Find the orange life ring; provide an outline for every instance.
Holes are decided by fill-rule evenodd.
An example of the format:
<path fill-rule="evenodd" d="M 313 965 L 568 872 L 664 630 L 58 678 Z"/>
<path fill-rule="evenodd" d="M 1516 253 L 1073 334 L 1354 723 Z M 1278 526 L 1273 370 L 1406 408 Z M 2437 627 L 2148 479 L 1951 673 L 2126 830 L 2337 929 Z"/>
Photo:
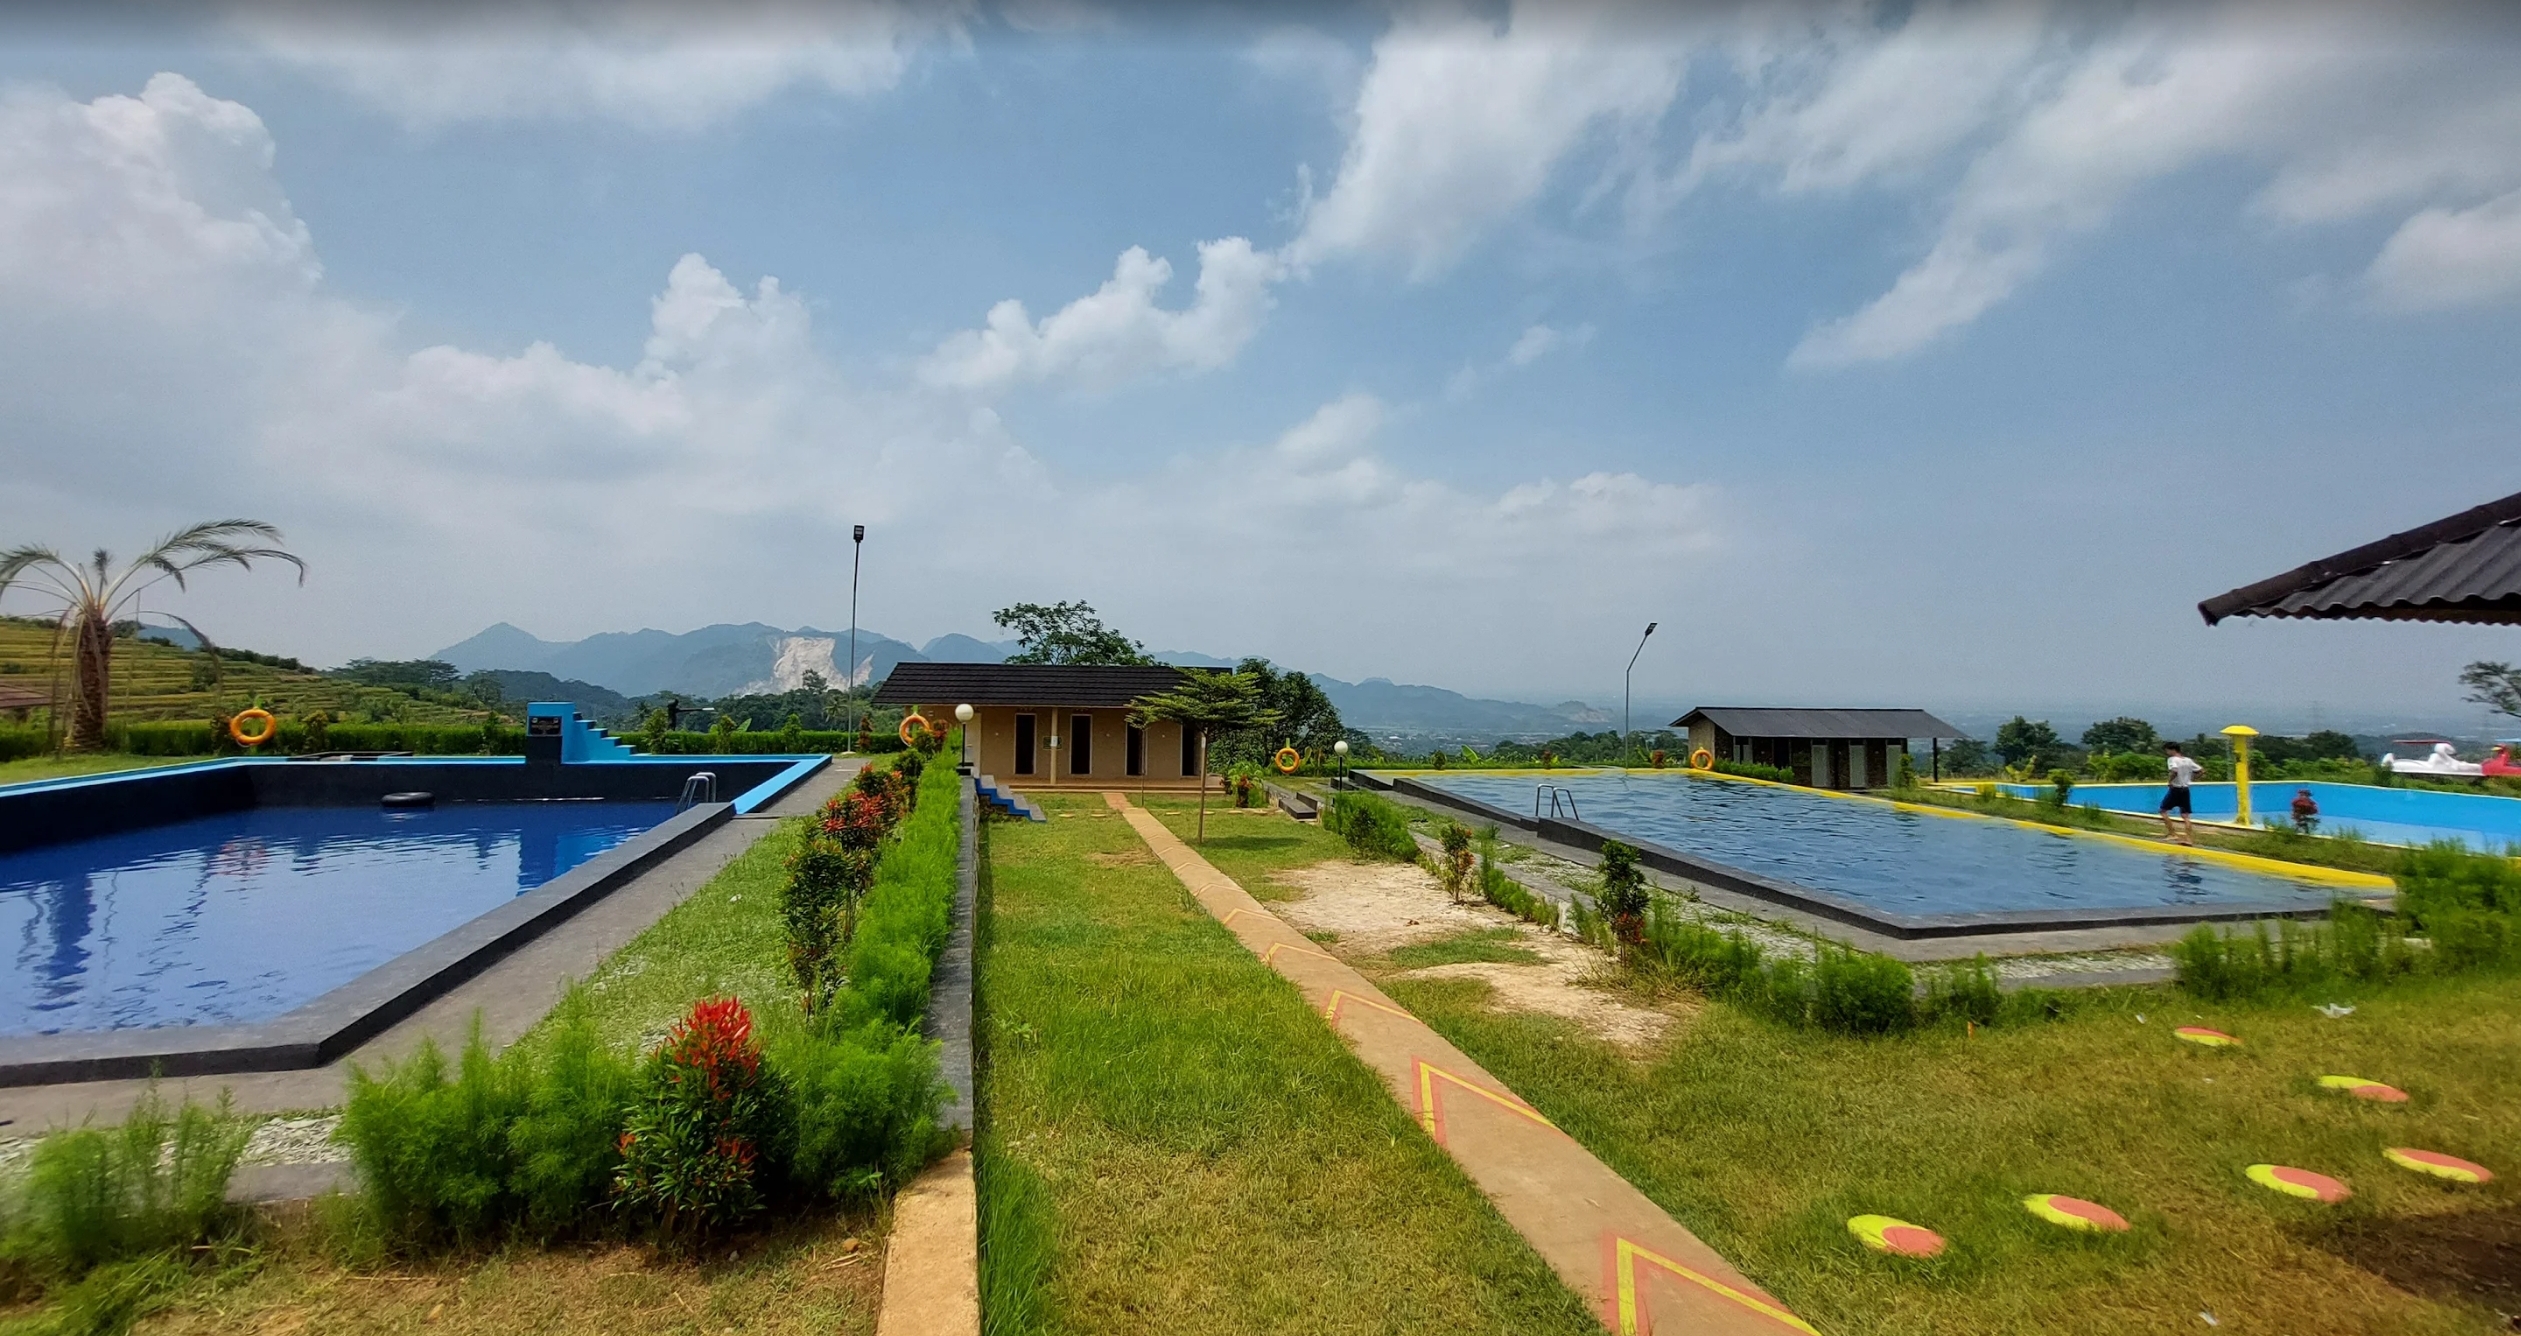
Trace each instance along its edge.
<path fill-rule="evenodd" d="M 277 720 L 270 712 L 258 707 L 252 707 L 239 713 L 231 718 L 228 725 L 229 736 L 240 746 L 251 748 L 273 740 L 277 732 Z M 249 720 L 259 721 L 259 730 L 249 734 L 242 726 Z"/>
<path fill-rule="evenodd" d="M 1294 774 L 1302 762 L 1301 754 L 1291 746 L 1283 746 L 1273 757 L 1274 766 L 1283 774 Z"/>
<path fill-rule="evenodd" d="M 900 740 L 906 748 L 915 745 L 911 730 L 913 724 L 917 724 L 922 736 L 934 736 L 934 729 L 922 714 L 912 712 L 905 716 L 897 731 Z"/>
<path fill-rule="evenodd" d="M 1715 759 L 1714 755 L 1709 749 L 1702 747 L 1693 751 L 1690 756 L 1691 768 L 1704 770 L 1711 769 Z"/>

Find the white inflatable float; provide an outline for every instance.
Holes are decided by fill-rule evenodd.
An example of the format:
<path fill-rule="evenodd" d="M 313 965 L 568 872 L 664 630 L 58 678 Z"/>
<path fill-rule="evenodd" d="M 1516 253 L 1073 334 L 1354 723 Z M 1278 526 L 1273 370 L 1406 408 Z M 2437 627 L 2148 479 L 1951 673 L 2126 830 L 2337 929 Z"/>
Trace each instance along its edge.
<path fill-rule="evenodd" d="M 2443 742 L 2434 744 L 2429 754 L 2418 760 L 2400 760 L 2387 753 L 2381 759 L 2382 765 L 2395 773 L 2427 776 L 2476 778 L 2484 776 L 2485 768 L 2480 764 L 2462 761 L 2457 758 L 2452 743 Z"/>

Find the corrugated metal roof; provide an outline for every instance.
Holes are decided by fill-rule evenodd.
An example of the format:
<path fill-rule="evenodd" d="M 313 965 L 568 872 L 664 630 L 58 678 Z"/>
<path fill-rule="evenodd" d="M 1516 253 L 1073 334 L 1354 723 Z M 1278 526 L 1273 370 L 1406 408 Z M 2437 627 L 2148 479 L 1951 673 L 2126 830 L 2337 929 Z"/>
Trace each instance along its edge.
<path fill-rule="evenodd" d="M 897 664 L 873 697 L 876 705 L 913 705 L 1036 706 L 1121 708 L 1147 694 L 1171 690 L 1181 681 L 1183 670 L 1169 666 L 906 663 Z"/>
<path fill-rule="evenodd" d="M 2401 533 L 2201 602 L 2198 609 L 2210 626 L 2227 616 L 2345 619 L 2356 618 L 2521 624 L 2521 493 L 2419 528 Z"/>
<path fill-rule="evenodd" d="M 1879 738 L 1961 738 L 1967 735 L 1929 713 L 1916 709 L 1701 707 L 1674 721 L 1672 727 L 1684 727 L 1703 717 L 1727 733 L 1739 737 L 1822 738 L 1836 739 Z"/>

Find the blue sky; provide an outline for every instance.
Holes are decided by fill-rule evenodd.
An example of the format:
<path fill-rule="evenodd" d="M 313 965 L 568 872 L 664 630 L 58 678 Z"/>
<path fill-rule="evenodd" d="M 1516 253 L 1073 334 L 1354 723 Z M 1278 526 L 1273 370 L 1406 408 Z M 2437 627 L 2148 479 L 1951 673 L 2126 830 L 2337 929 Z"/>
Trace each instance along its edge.
<path fill-rule="evenodd" d="M 1261 16 L 1064 5 L 766 10 L 213 9 L 150 25 L 20 17 L 0 45 L 0 536 L 117 549 L 212 511 L 278 521 L 314 565 L 308 585 L 222 575 L 171 606 L 232 642 L 324 660 L 423 652 L 504 619 L 549 638 L 726 620 L 844 623 L 848 524 L 872 526 L 862 621 L 908 639 L 987 627 L 1005 602 L 1083 597 L 1147 642 L 1526 697 L 1609 696 L 1643 621 L 1666 626 L 1637 670 L 1644 698 L 2005 708 L 2461 713 L 2452 674 L 2471 657 L 2517 657 L 2508 632 L 2379 625 L 2200 625 L 2197 598 L 2521 487 L 2521 31 L 2498 9 L 1982 5 L 1269 9 Z"/>

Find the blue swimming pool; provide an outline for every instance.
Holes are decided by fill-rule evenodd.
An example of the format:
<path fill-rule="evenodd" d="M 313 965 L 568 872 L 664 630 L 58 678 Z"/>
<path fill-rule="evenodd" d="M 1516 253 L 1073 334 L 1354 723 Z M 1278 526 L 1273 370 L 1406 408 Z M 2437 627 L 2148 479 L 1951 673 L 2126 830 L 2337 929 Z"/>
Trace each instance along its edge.
<path fill-rule="evenodd" d="M 1769 785 L 1672 775 L 1575 775 L 1551 781 L 1573 793 L 1582 820 L 1594 826 L 1854 902 L 1871 913 L 1904 918 L 2065 910 L 2139 910 L 2167 906 L 2259 906 L 2296 909 L 2325 907 L 2335 892 L 2327 887 L 2107 840 L 2058 834 L 2007 821 L 1938 814 Z M 1420 782 L 1510 811 L 1531 811 L 1535 781 L 1518 776 L 1421 775 Z"/>
<path fill-rule="evenodd" d="M 392 810 L 375 807 L 259 807 L 0 855 L 0 935 L 15 964 L 0 992 L 0 1034 L 17 1035 L 263 1021 L 283 1014 L 591 859 L 673 815 L 675 803 L 653 801 L 449 803 L 433 809 Z"/>
<path fill-rule="evenodd" d="M 2521 799 L 2486 794 L 2325 782 L 2255 781 L 2250 785 L 2254 822 L 2263 824 L 2270 818 L 2289 820 L 2290 805 L 2298 789 L 2309 788 L 2320 809 L 2319 833 L 2330 834 L 2351 830 L 2373 841 L 2414 846 L 2449 839 L 2482 851 L 2501 851 L 2521 845 Z M 2154 815 L 2165 791 L 2163 784 L 2095 784 L 2075 788 L 2071 801 L 2113 811 Z M 2194 814 L 2197 819 L 2230 822 L 2237 816 L 2235 784 L 2203 782 L 2193 787 Z M 2047 786 L 2005 785 L 2016 796 L 2037 797 Z"/>

